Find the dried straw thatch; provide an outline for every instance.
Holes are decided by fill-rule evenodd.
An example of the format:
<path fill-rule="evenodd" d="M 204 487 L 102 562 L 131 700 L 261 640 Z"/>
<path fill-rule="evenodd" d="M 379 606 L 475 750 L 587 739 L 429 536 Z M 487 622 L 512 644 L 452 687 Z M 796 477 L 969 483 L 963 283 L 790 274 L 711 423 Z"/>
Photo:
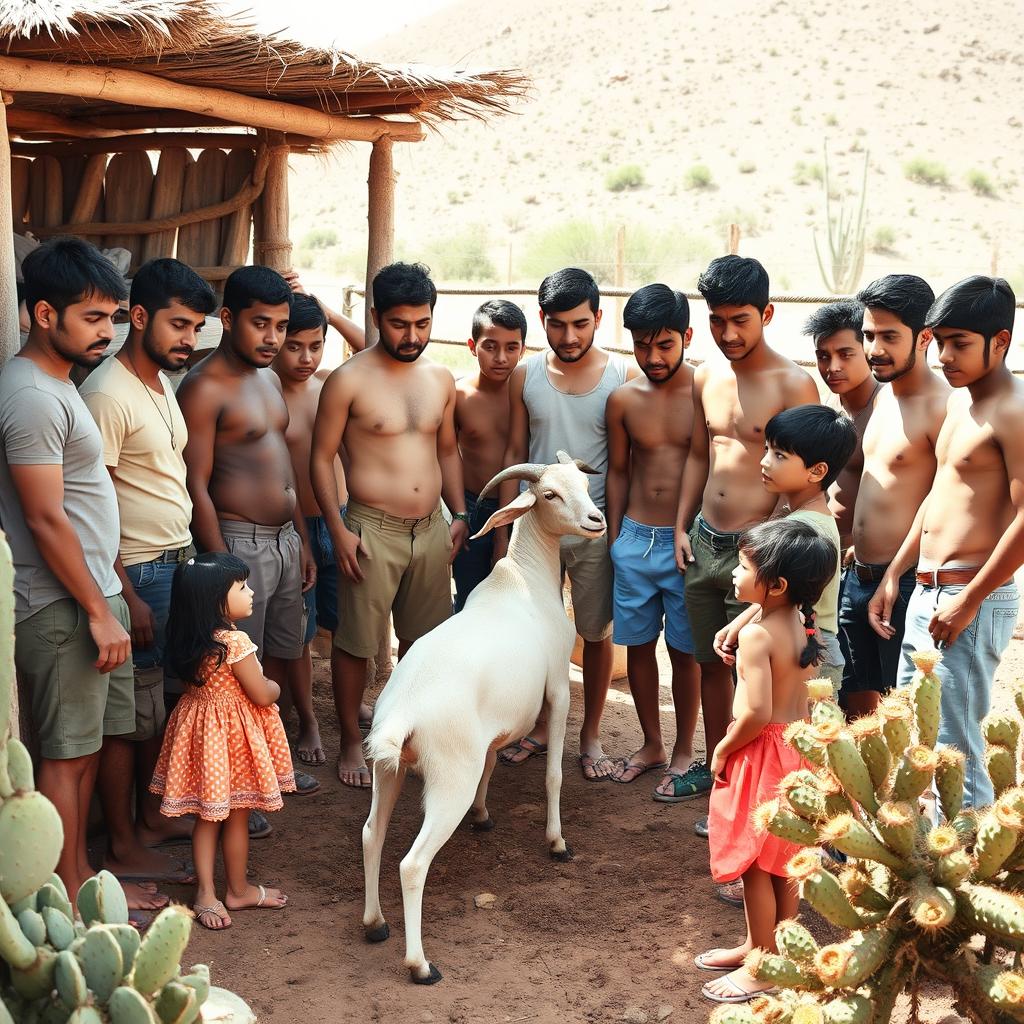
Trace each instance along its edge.
<path fill-rule="evenodd" d="M 526 92 L 528 80 L 516 70 L 462 71 L 414 65 L 388 65 L 362 61 L 347 52 L 314 48 L 258 31 L 246 20 L 228 16 L 210 0 L 0 0 L 0 51 L 12 56 L 140 71 L 189 85 L 224 89 L 256 97 L 268 97 L 344 115 L 406 115 L 429 124 L 469 116 L 481 118 L 507 109 L 510 102 Z M 17 94 L 17 107 L 58 112 L 66 117 L 89 118 L 127 109 L 107 103 L 68 97 L 55 104 L 54 97 Z"/>

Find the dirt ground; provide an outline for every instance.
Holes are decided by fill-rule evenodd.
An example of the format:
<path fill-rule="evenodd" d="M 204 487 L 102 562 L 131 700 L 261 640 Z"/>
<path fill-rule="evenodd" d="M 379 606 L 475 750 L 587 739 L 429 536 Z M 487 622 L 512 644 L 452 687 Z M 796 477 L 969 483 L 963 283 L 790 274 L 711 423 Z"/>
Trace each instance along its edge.
<path fill-rule="evenodd" d="M 247 999 L 261 1020 L 282 1024 L 389 1021 L 482 1024 L 579 1024 L 597 1022 L 705 1022 L 710 1008 L 698 991 L 707 977 L 692 967 L 692 956 L 706 948 L 738 942 L 743 932 L 742 914 L 716 900 L 707 862 L 707 844 L 693 834 L 693 824 L 706 809 L 706 800 L 670 806 L 652 802 L 653 773 L 630 785 L 585 782 L 576 767 L 574 744 L 566 750 L 562 807 L 564 834 L 577 855 L 571 864 L 550 861 L 544 841 L 543 757 L 515 769 L 497 766 L 488 804 L 497 829 L 482 836 L 462 827 L 439 854 L 428 877 L 424 903 L 424 947 L 445 978 L 433 988 L 412 985 L 402 964 L 404 938 L 398 865 L 419 826 L 419 784 L 411 778 L 397 807 L 384 853 L 380 892 L 393 937 L 381 946 L 364 943 L 361 925 L 363 894 L 360 835 L 370 796 L 340 786 L 331 764 L 316 770 L 324 788 L 310 798 L 288 797 L 283 811 L 273 817 L 274 835 L 252 844 L 251 862 L 255 879 L 284 887 L 291 899 L 285 910 L 239 912 L 229 932 L 214 934 L 196 926 L 185 963 L 209 962 L 215 981 Z M 624 755 L 637 745 L 639 732 L 625 680 L 614 683 L 605 718 L 606 750 Z M 329 698 L 328 662 L 316 660 L 317 699 L 328 757 L 333 761 L 338 745 Z M 944 992 L 926 992 L 924 1019 L 934 1024 L 958 1021 Z M 1022 675 L 1024 641 L 1014 640 L 998 679 L 1007 684 Z M 578 729 L 581 693 L 575 668 L 569 737 Z M 665 724 L 671 727 L 667 663 L 663 671 Z M 487 892 L 497 897 L 490 909 L 475 909 L 474 897 Z M 176 898 L 189 899 L 189 890 L 170 887 Z M 826 934 L 819 919 L 811 927 Z"/>

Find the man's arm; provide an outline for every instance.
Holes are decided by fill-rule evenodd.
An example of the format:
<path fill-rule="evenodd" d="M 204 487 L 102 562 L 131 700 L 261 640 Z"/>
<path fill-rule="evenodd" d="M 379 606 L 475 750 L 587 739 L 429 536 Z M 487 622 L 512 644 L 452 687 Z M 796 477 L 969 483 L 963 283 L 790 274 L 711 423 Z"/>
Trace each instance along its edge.
<path fill-rule="evenodd" d="M 818 389 L 810 375 L 801 368 L 797 368 L 796 373 L 792 374 L 785 390 L 784 397 L 786 404 L 786 409 L 809 404 L 816 405 L 820 404 L 820 395 Z"/>
<path fill-rule="evenodd" d="M 448 370 L 443 370 L 447 378 L 448 393 L 441 424 L 436 438 L 436 451 L 442 479 L 441 494 L 445 504 L 454 515 L 465 515 L 466 507 L 462 459 L 458 447 L 455 423 L 456 391 L 454 379 Z M 463 519 L 453 518 L 450 529 L 453 546 L 451 554 L 451 561 L 468 545 L 468 523 Z"/>
<path fill-rule="evenodd" d="M 892 639 L 897 633 L 891 623 L 892 610 L 899 595 L 899 579 L 909 568 L 917 563 L 924 520 L 932 493 L 930 491 L 921 504 L 906 537 L 886 570 L 880 583 L 868 605 L 868 620 L 871 627 L 876 633 L 885 639 Z"/>
<path fill-rule="evenodd" d="M 366 344 L 365 332 L 358 324 L 327 306 L 318 296 L 316 299 L 328 321 L 329 325 L 339 332 L 348 345 L 355 351 L 362 351 Z M 296 272 L 292 270 L 282 275 L 293 291 L 301 294 L 309 295 Z"/>
<path fill-rule="evenodd" d="M 521 364 L 513 371 L 509 386 L 509 405 L 510 409 L 509 430 L 503 462 L 503 468 L 524 463 L 528 457 L 529 445 L 529 418 L 523 395 L 526 373 L 526 366 Z M 515 499 L 519 492 L 519 482 L 511 480 L 500 484 L 498 495 L 498 504 L 501 509 Z M 510 533 L 510 528 L 504 527 L 493 531 L 494 535 L 494 560 L 501 558 L 507 551 Z"/>
<path fill-rule="evenodd" d="M 707 376 L 703 367 L 699 367 L 695 373 L 693 389 L 693 428 L 690 450 L 685 463 L 680 485 L 680 493 L 675 526 L 675 554 L 677 569 L 684 574 L 689 563 L 694 561 L 688 535 L 688 531 L 700 506 L 708 478 L 710 459 L 708 428 L 703 408 L 702 390 Z"/>
<path fill-rule="evenodd" d="M 177 393 L 177 398 L 188 429 L 188 442 L 183 453 L 186 469 L 186 486 L 193 505 L 192 534 L 199 547 L 206 551 L 226 552 L 227 548 L 221 532 L 216 509 L 209 493 L 209 485 L 214 467 L 217 424 L 220 413 L 220 403 L 216 393 L 216 386 L 197 376 L 183 382 Z"/>
<path fill-rule="evenodd" d="M 630 441 L 625 422 L 625 398 L 620 387 L 610 395 L 606 405 L 606 417 L 608 456 L 606 483 L 607 537 L 609 548 L 617 538 L 627 505 L 630 482 Z"/>

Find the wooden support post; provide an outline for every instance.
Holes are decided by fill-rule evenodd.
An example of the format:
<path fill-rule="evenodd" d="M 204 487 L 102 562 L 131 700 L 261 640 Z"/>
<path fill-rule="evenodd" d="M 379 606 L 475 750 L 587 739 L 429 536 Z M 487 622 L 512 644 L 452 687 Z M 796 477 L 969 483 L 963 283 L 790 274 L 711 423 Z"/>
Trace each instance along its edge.
<path fill-rule="evenodd" d="M 2 115 L 0 115 L 0 309 L 5 313 L 0 319 L 0 365 L 19 351 L 19 320 L 17 314 L 16 269 L 13 242 L 12 188 L 11 181 L 11 156 L 7 128 L 6 111 L 13 98 L 9 93 L 3 93 Z"/>
<path fill-rule="evenodd" d="M 269 152 L 269 159 L 264 186 L 260 200 L 260 216 L 256 218 L 253 248 L 255 262 L 269 267 L 281 273 L 292 269 L 292 246 L 289 233 L 288 163 L 289 149 L 283 133 L 267 132 L 264 136 Z"/>
<path fill-rule="evenodd" d="M 377 272 L 393 260 L 394 238 L 394 203 L 396 176 L 393 166 L 391 137 L 384 137 L 374 142 L 369 162 L 368 185 L 368 242 L 365 293 L 365 329 L 368 344 L 372 344 L 376 337 L 370 313 L 372 301 L 371 292 L 372 281 Z"/>

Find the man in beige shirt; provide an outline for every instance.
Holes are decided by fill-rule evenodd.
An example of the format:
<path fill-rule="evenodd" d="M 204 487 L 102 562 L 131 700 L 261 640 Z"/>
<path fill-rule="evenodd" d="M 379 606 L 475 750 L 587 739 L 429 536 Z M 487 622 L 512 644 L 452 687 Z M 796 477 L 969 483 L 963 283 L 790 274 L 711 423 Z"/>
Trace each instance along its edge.
<path fill-rule="evenodd" d="M 163 647 L 173 574 L 178 563 L 195 554 L 189 529 L 193 505 L 185 485 L 184 449 L 188 431 L 168 377 L 160 371 L 181 369 L 196 346 L 200 330 L 217 303 L 210 287 L 186 265 L 174 259 L 157 259 L 142 266 L 133 280 L 130 297 L 131 330 L 122 349 L 88 376 L 79 391 L 100 429 L 104 461 L 113 480 L 120 516 L 119 556 L 114 564 L 130 612 L 137 729 L 129 735 L 106 738 L 97 783 L 110 836 L 104 865 L 124 880 L 186 881 L 183 865 L 148 845 L 181 833 L 181 822 L 172 823 L 159 814 L 159 800 L 147 789 L 160 749 L 165 721 Z M 131 904 L 138 909 L 156 909 L 168 901 L 148 886 L 126 885 Z M 132 805 L 133 782 L 138 796 L 134 815 Z"/>

